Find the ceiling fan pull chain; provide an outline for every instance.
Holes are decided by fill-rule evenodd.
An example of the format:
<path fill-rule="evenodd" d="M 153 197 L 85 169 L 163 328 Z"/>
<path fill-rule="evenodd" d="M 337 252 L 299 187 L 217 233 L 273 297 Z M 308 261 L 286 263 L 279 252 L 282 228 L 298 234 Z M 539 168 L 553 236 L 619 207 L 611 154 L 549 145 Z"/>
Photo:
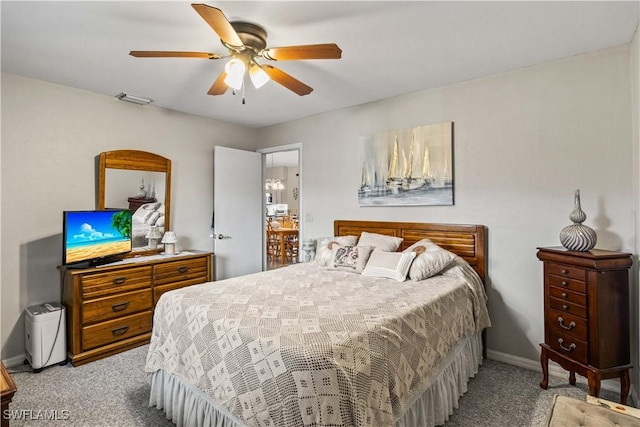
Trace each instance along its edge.
<path fill-rule="evenodd" d="M 242 104 L 245 105 L 245 86 L 243 83 L 242 88 Z"/>

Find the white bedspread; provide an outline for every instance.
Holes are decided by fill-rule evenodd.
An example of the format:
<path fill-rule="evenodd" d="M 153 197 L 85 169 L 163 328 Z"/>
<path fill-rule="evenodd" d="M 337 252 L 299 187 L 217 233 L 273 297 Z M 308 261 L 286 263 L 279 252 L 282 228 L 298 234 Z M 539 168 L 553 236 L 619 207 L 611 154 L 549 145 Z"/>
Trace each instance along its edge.
<path fill-rule="evenodd" d="M 470 267 L 461 261 L 441 275 L 421 282 L 402 282 L 319 268 L 314 262 L 296 265 L 272 271 L 189 287 L 163 294 L 155 309 L 153 332 L 146 367 L 150 373 L 160 369 L 178 376 L 206 393 L 216 405 L 251 426 L 390 426 L 423 390 L 428 379 L 443 358 L 463 336 L 489 326 L 485 294 L 480 281 Z"/>

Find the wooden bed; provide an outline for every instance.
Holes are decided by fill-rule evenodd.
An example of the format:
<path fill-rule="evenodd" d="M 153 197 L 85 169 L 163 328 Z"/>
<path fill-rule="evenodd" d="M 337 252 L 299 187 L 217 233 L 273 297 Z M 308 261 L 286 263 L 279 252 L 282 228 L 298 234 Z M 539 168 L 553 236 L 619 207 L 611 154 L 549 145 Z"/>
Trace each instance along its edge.
<path fill-rule="evenodd" d="M 478 274 L 486 288 L 487 250 L 487 227 L 483 225 L 425 223 L 376 221 L 347 220 L 334 220 L 334 236 L 360 235 L 363 231 L 404 238 L 398 251 L 401 251 L 422 239 L 429 239 L 439 246 L 464 258 L 474 269 Z M 482 333 L 482 353 L 484 359 L 487 355 L 487 332 L 485 328 Z"/>
<path fill-rule="evenodd" d="M 477 369 L 486 350 L 486 323 L 460 325 L 462 317 L 469 319 L 469 301 L 456 299 L 470 291 L 465 286 L 455 287 L 456 297 L 447 289 L 450 278 L 446 274 L 421 281 L 398 282 L 352 273 L 332 271 L 313 262 L 197 286 L 164 294 L 158 303 L 146 370 L 153 373 L 150 404 L 164 410 L 168 418 L 180 425 L 244 426 L 249 425 L 339 425 L 411 427 L 440 425 L 447 420 Z M 479 277 L 467 266 L 461 266 L 467 276 L 474 276 L 473 307 L 487 308 L 480 297 L 486 277 L 487 227 L 480 225 L 441 224 L 379 221 L 335 220 L 334 236 L 359 236 L 363 232 L 402 237 L 400 251 L 425 238 L 466 260 Z M 424 342 L 422 331 L 425 327 L 434 332 L 456 328 L 463 334 L 438 351 L 440 361 L 409 395 L 401 389 L 403 378 L 395 376 L 394 397 L 405 399 L 398 410 L 380 412 L 383 405 L 392 408 L 389 398 L 376 388 L 364 389 L 364 395 L 357 385 L 370 378 L 387 378 L 387 366 L 394 366 L 394 376 L 405 365 L 396 360 L 402 347 L 426 344 L 419 358 L 436 351 L 437 336 Z M 236 380 L 241 372 L 261 387 L 295 390 L 300 394 L 266 401 L 261 389 L 243 390 Z M 456 301 L 455 308 L 436 309 L 422 301 L 421 294 L 435 292 L 448 301 Z M 352 383 L 366 403 L 364 408 L 334 391 L 335 382 L 342 388 Z M 285 332 L 275 345 L 264 346 L 264 355 L 256 356 L 256 342 L 272 341 L 267 329 L 262 331 L 261 318 L 269 328 Z M 357 339 L 364 332 L 367 352 L 363 359 L 357 358 L 359 368 L 345 364 L 344 354 L 364 354 Z M 328 332 L 337 345 L 324 346 L 325 326 L 341 331 L 358 331 L 346 338 L 343 333 Z M 348 416 L 340 421 L 312 421 L 330 419 L 336 412 L 323 412 L 328 408 L 339 408 L 340 414 Z M 400 320 L 393 313 L 394 307 L 404 307 L 411 317 Z M 376 350 L 399 347 L 392 359 Z M 423 377 L 417 363 L 406 369 L 416 374 L 411 378 Z M 319 368 L 327 383 L 315 388 Z M 399 320 L 409 326 L 399 335 L 395 333 Z M 209 363 L 219 345 L 225 360 L 216 356 L 214 364 Z M 305 381 L 314 383 L 315 393 L 306 394 Z M 188 311 L 206 306 L 214 308 L 203 314 Z M 227 364 L 227 356 L 245 361 L 239 365 Z M 362 315 L 365 321 L 351 326 L 346 323 Z M 305 364 L 314 361 L 307 372 L 292 362 Z M 279 305 L 283 307 L 278 313 L 268 309 Z M 318 399 L 311 407 L 305 406 L 310 399 Z M 235 341 L 234 351 L 225 347 Z M 345 382 L 337 377 L 358 379 Z M 385 421 L 365 415 L 372 413 Z M 271 294 L 277 297 L 275 302 L 269 300 Z M 312 340 L 306 348 L 306 337 Z M 316 320 L 314 311 L 321 312 Z M 357 421 L 344 423 L 349 418 Z"/>
<path fill-rule="evenodd" d="M 427 223 L 373 221 L 372 221 L 348 220 L 335 220 L 334 225 L 334 236 L 354 235 L 359 236 L 363 231 L 404 238 L 399 249 L 401 251 L 422 239 L 429 239 L 434 243 L 441 247 L 462 257 L 475 269 L 482 281 L 486 284 L 486 267 L 487 263 L 486 256 L 487 230 L 486 226 L 478 225 L 441 224 Z"/>

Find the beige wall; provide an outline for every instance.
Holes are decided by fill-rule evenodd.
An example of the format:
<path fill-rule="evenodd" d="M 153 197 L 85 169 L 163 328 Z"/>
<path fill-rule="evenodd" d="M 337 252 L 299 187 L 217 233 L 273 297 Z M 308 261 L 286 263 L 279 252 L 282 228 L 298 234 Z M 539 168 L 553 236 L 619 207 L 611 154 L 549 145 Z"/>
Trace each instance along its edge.
<path fill-rule="evenodd" d="M 22 312 L 28 306 L 50 301 L 60 301 L 60 285 L 56 267 L 61 261 L 62 210 L 93 209 L 95 200 L 94 159 L 102 151 L 127 148 L 154 152 L 172 159 L 172 222 L 179 239 L 178 248 L 211 250 L 213 245 L 209 237 L 211 220 L 213 181 L 213 145 L 232 146 L 255 150 L 256 130 L 149 106 L 143 107 L 118 101 L 111 97 L 3 73 L 1 84 L 2 128 L 1 203 L 1 311 L 2 359 L 24 354 Z M 131 184 L 133 192 L 140 184 L 136 182 Z"/>
<path fill-rule="evenodd" d="M 486 224 L 489 230 L 489 304 L 493 325 L 489 333 L 489 348 L 494 357 L 514 360 L 539 368 L 539 343 L 544 341 L 542 267 L 536 256 L 536 246 L 559 246 L 559 230 L 571 223 L 568 217 L 573 207 L 573 191 L 581 189 L 582 207 L 588 217 L 586 223 L 597 231 L 599 248 L 636 252 L 635 230 L 630 81 L 630 46 L 625 46 L 387 100 L 262 129 L 259 137 L 268 146 L 304 141 L 303 164 L 304 221 L 313 216 L 313 222 L 304 222 L 305 237 L 331 235 L 333 219 L 371 219 Z M 430 207 L 357 207 L 357 196 L 360 174 L 356 162 L 358 137 L 386 131 L 443 122 L 454 121 L 455 205 Z"/>

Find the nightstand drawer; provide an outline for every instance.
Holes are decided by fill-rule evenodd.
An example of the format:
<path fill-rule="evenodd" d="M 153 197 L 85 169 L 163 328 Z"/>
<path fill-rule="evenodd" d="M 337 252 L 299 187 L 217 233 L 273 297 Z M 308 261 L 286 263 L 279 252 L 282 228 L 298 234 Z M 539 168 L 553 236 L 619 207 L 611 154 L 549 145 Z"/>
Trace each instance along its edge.
<path fill-rule="evenodd" d="M 178 282 L 187 282 L 183 285 L 205 282 L 208 276 L 207 258 L 199 258 L 173 261 L 159 264 L 155 266 L 154 282 L 156 286 L 171 284 Z"/>
<path fill-rule="evenodd" d="M 584 269 L 565 265 L 561 264 L 551 263 L 547 263 L 547 272 L 551 274 L 563 277 L 577 279 L 577 280 L 586 281 L 586 274 Z"/>
<path fill-rule="evenodd" d="M 549 296 L 560 300 L 570 302 L 577 305 L 586 306 L 586 294 L 572 291 L 565 289 L 553 286 L 549 286 Z"/>
<path fill-rule="evenodd" d="M 103 296 L 119 292 L 128 291 L 145 287 L 151 287 L 152 275 L 152 266 L 145 266 L 143 267 L 135 267 L 112 271 L 84 274 L 82 278 L 82 294 L 84 298 L 89 298 Z"/>
<path fill-rule="evenodd" d="M 109 321 L 82 328 L 82 349 L 86 351 L 92 349 L 151 331 L 152 327 L 152 311 L 147 311 Z"/>
<path fill-rule="evenodd" d="M 151 289 L 142 290 L 120 294 L 113 296 L 90 300 L 82 303 L 82 319 L 84 324 L 90 324 L 124 316 L 141 311 L 152 309 L 153 305 Z"/>
<path fill-rule="evenodd" d="M 587 315 L 586 307 L 583 305 L 574 304 L 566 301 L 553 298 L 549 298 L 549 307 L 555 309 L 561 312 L 572 314 L 586 319 Z"/>
<path fill-rule="evenodd" d="M 586 293 L 586 285 L 584 281 L 549 274 L 546 279 L 546 283 L 549 285 L 559 287 L 559 288 L 571 290 L 577 292 Z"/>
<path fill-rule="evenodd" d="M 580 363 L 587 364 L 587 343 L 570 335 L 551 330 L 549 333 L 550 342 L 546 342 L 550 347 L 562 354 Z"/>
<path fill-rule="evenodd" d="M 587 320 L 574 315 L 556 310 L 550 309 L 548 320 L 548 324 L 551 332 L 560 335 L 567 334 L 584 341 L 587 341 Z"/>

